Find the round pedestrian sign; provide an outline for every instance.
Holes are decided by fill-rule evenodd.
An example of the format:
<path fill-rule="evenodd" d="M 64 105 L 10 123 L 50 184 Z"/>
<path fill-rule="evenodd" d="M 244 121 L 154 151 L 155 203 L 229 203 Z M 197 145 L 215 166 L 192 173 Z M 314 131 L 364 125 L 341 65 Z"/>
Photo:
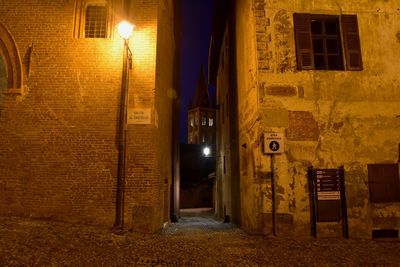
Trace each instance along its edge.
<path fill-rule="evenodd" d="M 269 147 L 271 151 L 278 151 L 280 146 L 278 142 L 276 141 L 272 141 L 269 143 Z"/>

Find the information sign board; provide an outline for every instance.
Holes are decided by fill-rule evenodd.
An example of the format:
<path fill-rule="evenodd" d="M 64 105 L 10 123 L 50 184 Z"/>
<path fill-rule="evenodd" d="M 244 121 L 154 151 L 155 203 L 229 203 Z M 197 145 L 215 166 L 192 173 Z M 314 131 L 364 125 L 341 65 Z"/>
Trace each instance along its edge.
<path fill-rule="evenodd" d="M 267 154 L 279 154 L 284 152 L 284 135 L 285 134 L 281 133 L 269 132 L 271 133 L 264 133 L 264 153 Z"/>

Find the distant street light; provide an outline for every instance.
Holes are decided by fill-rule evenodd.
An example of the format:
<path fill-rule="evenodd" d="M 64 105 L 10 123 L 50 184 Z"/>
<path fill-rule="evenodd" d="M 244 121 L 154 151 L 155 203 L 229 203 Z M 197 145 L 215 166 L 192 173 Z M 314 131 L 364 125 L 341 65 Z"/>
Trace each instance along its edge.
<path fill-rule="evenodd" d="M 122 21 L 116 26 L 119 34 L 124 41 L 123 62 L 121 86 L 120 114 L 119 129 L 118 148 L 119 152 L 118 157 L 117 189 L 116 202 L 116 216 L 114 225 L 114 229 L 118 232 L 122 232 L 124 229 L 124 223 L 123 219 L 124 215 L 124 195 L 125 173 L 126 149 L 126 131 L 128 96 L 129 73 L 128 72 L 128 61 L 131 69 L 132 59 L 132 53 L 129 47 L 128 39 L 131 35 L 133 31 L 134 26 L 126 21 Z"/>
<path fill-rule="evenodd" d="M 209 156 L 211 151 L 210 152 L 210 148 L 206 146 L 206 147 L 203 148 L 203 154 L 206 158 L 207 157 Z"/>

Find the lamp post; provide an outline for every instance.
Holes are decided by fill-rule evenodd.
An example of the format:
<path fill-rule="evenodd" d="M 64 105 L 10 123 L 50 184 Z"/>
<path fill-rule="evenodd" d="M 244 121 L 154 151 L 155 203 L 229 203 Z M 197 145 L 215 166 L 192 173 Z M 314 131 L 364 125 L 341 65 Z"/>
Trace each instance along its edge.
<path fill-rule="evenodd" d="M 124 190 L 125 180 L 126 146 L 127 115 L 128 97 L 128 86 L 129 82 L 128 63 L 130 69 L 132 62 L 132 53 L 129 47 L 128 40 L 132 33 L 134 26 L 126 21 L 122 21 L 117 26 L 118 33 L 124 41 L 123 61 L 121 87 L 120 116 L 118 138 L 118 159 L 117 182 L 116 205 L 116 214 L 114 226 L 114 230 L 121 233 L 124 229 Z"/>

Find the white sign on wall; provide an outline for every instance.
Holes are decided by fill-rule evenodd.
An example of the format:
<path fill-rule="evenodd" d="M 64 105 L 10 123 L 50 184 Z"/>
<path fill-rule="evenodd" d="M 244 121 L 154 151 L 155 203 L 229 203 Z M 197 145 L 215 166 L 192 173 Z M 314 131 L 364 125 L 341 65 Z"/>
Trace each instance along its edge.
<path fill-rule="evenodd" d="M 284 152 L 284 134 L 282 133 L 264 133 L 264 153 L 269 154 L 279 154 Z"/>
<path fill-rule="evenodd" d="M 151 122 L 151 109 L 149 108 L 129 108 L 128 110 L 128 114 L 127 123 L 130 124 L 150 124 Z"/>

